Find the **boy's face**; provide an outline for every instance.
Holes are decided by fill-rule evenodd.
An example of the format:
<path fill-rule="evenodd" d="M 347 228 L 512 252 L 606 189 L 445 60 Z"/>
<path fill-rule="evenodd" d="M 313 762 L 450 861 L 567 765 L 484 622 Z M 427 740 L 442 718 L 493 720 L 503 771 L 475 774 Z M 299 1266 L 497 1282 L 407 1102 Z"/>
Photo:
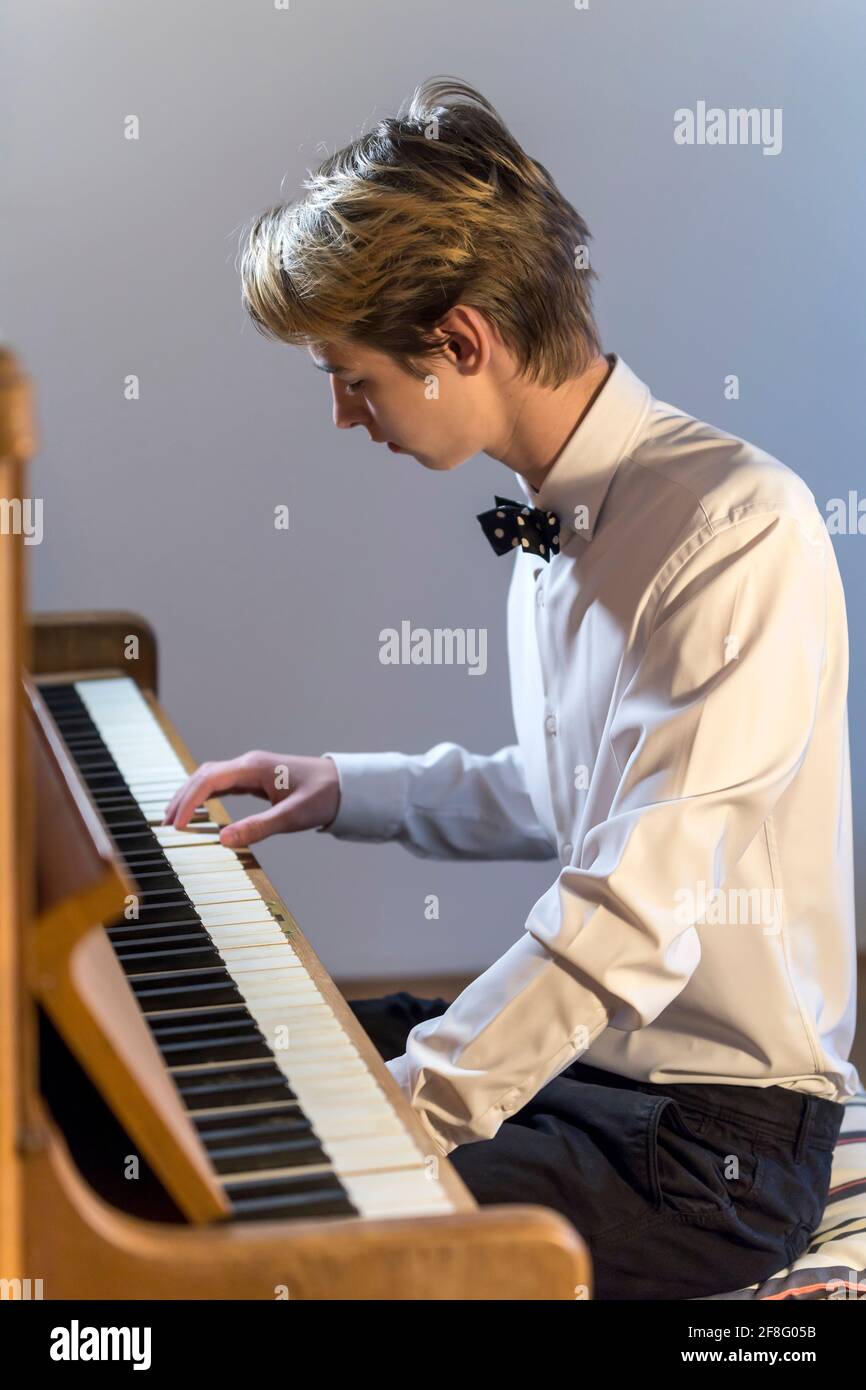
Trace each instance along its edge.
<path fill-rule="evenodd" d="M 433 470 L 449 470 L 485 449 L 488 442 L 494 404 L 484 372 L 467 366 L 467 349 L 458 336 L 450 340 L 447 352 L 433 359 L 424 380 L 411 377 L 390 355 L 350 341 L 322 343 L 308 349 L 315 365 L 331 374 L 334 422 L 338 428 L 365 427 L 374 442 L 398 447 L 391 450 L 413 456 L 421 465 Z"/>

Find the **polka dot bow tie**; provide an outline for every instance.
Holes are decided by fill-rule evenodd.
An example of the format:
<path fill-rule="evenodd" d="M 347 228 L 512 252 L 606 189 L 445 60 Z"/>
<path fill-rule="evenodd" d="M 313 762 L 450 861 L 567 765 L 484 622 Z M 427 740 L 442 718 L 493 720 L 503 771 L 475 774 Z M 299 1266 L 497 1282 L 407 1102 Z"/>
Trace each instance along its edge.
<path fill-rule="evenodd" d="M 497 554 L 502 555 L 519 546 L 530 553 L 540 555 L 547 563 L 558 551 L 560 522 L 556 514 L 527 506 L 500 496 L 495 496 L 497 507 L 477 515 L 478 519 L 490 543 Z"/>

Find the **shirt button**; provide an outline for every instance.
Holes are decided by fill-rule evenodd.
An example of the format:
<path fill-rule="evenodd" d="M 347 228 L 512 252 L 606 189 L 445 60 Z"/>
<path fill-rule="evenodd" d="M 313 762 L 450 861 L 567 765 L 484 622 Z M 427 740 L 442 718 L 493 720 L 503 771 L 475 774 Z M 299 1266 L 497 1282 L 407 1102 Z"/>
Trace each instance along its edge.
<path fill-rule="evenodd" d="M 556 716 L 551 714 L 545 720 L 545 729 L 552 734 L 556 732 L 557 728 L 557 721 Z"/>
<path fill-rule="evenodd" d="M 565 842 L 562 847 L 562 854 L 563 860 L 567 863 L 571 858 L 574 848 L 573 844 L 570 842 Z"/>

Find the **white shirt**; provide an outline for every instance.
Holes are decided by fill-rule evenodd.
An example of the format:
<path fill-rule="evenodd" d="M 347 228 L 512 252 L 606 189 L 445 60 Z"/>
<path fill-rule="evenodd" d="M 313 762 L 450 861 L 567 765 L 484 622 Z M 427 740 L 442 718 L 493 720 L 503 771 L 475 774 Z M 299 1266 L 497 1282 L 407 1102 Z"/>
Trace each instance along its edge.
<path fill-rule="evenodd" d="M 560 550 L 549 563 L 523 550 L 498 559 L 479 532 L 479 563 L 514 564 L 508 602 L 509 662 L 516 742 L 487 757 L 443 741 L 422 755 L 330 753 L 340 772 L 341 806 L 327 833 L 355 841 L 398 840 L 418 856 L 478 859 L 558 859 L 560 867 L 509 950 L 465 989 L 443 1015 L 413 1027 L 403 1055 L 388 1064 L 440 1152 L 495 1135 L 503 1121 L 575 1060 L 646 1082 L 780 1086 L 838 1100 L 861 1087 L 849 1055 L 855 1024 L 855 944 L 847 692 L 847 633 L 843 589 L 826 527 L 806 483 L 764 451 L 655 399 L 621 358 L 612 355 L 612 373 L 535 493 L 515 474 L 527 502 L 561 517 Z"/>

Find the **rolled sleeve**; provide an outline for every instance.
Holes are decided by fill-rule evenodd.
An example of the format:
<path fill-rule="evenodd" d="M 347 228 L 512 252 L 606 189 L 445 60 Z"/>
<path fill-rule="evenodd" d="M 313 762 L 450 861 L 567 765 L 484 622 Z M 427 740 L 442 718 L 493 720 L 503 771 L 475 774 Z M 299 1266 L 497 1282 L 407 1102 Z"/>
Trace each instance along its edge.
<path fill-rule="evenodd" d="M 602 1001 L 567 963 L 557 961 L 544 946 L 527 934 L 456 998 L 444 1014 L 416 1025 L 408 1036 L 405 1054 L 388 1064 L 431 1135 L 449 1152 L 457 1145 L 493 1137 L 505 1119 L 526 1104 L 539 1089 L 577 1059 L 607 1025 L 608 1013 Z"/>

